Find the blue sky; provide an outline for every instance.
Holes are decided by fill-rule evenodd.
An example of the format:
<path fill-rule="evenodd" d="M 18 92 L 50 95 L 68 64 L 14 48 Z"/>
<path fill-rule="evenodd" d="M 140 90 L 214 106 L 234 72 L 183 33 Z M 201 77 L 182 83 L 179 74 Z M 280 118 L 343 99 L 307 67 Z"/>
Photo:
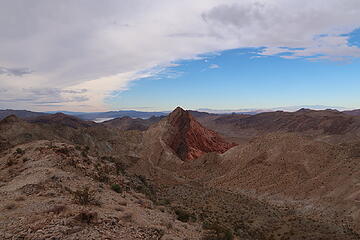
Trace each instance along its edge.
<path fill-rule="evenodd" d="M 104 2 L 96 0 L 87 0 L 85 5 L 82 0 L 60 1 L 36 0 L 13 0 L 2 2 L 0 10 L 0 108 L 25 109 L 37 111 L 102 111 L 126 109 L 147 110 L 170 110 L 177 106 L 194 109 L 203 108 L 219 109 L 266 108 L 300 105 L 321 105 L 360 108 L 358 97 L 360 69 L 360 0 L 354 0 L 181 0 L 108 0 Z"/>
<path fill-rule="evenodd" d="M 168 69 L 168 75 L 166 72 L 157 76 L 138 80 L 132 83 L 129 90 L 115 94 L 107 99 L 107 103 L 114 108 L 156 109 L 169 110 L 179 105 L 191 109 L 205 108 L 222 109 L 257 108 L 269 108 L 285 106 L 308 105 L 340 106 L 348 108 L 360 108 L 360 99 L 359 95 L 360 83 L 360 59 L 354 59 L 346 61 L 311 60 L 307 58 L 291 59 L 285 59 L 278 56 L 262 56 L 258 54 L 262 49 L 235 49 L 217 53 L 210 56 L 202 56 L 204 59 L 177 62 L 178 66 Z M 351 43 L 356 44 L 360 41 L 358 30 L 351 39 Z"/>

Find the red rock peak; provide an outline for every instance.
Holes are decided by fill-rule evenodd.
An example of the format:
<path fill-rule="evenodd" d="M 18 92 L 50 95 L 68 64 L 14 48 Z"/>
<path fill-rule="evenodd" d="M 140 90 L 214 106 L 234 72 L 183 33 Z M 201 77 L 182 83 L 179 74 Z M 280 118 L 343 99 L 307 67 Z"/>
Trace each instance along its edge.
<path fill-rule="evenodd" d="M 205 153 L 214 152 L 223 153 L 235 145 L 235 144 L 227 142 L 223 139 L 215 132 L 204 127 L 188 112 L 179 107 L 177 107 L 168 117 L 168 122 L 172 128 L 172 132 L 171 136 L 168 141 L 168 144 L 176 153 L 182 160 L 191 160 L 199 157 Z"/>

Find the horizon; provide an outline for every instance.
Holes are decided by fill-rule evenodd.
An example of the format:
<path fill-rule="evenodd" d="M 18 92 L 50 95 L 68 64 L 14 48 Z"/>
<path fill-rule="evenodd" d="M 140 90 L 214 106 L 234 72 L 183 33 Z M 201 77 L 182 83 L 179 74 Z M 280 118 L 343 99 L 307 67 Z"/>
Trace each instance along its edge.
<path fill-rule="evenodd" d="M 89 0 L 85 5 L 81 0 L 51 2 L 43 0 L 15 0 L 4 2 L 0 12 L 1 41 L 0 52 L 0 109 L 23 109 L 40 112 L 58 111 L 87 112 L 101 112 L 121 110 L 152 111 L 170 111 L 179 105 L 188 110 L 209 109 L 215 111 L 235 111 L 243 109 L 276 109 L 303 106 L 323 106 L 345 110 L 360 109 L 360 100 L 358 96 L 360 69 L 360 2 L 356 0 L 337 1 L 333 0 L 300 1 L 292 0 L 246 0 L 241 2 L 233 0 L 168 1 L 158 0 L 149 2 L 144 0 L 128 1 L 108 1 L 104 4 L 94 0 Z"/>
<path fill-rule="evenodd" d="M 150 110 L 148 111 L 133 109 L 122 109 L 103 111 L 85 112 L 87 111 L 70 111 L 66 110 L 50 111 L 52 110 L 46 111 L 34 111 L 27 109 L 5 109 L 0 108 L 0 111 L 27 111 L 43 113 L 48 113 L 52 114 L 57 113 L 62 113 L 66 114 L 69 113 L 92 113 L 115 112 L 125 112 L 127 111 L 155 113 L 169 113 L 173 111 L 179 107 L 185 110 L 201 112 L 213 113 L 218 114 L 244 113 L 258 113 L 279 111 L 288 112 L 294 112 L 298 111 L 302 109 L 307 109 L 316 111 L 327 110 L 336 110 L 340 112 L 345 111 L 350 111 L 359 110 L 356 108 L 346 108 L 338 106 L 311 105 L 300 105 L 296 106 L 287 106 L 271 108 L 248 108 L 226 109 L 216 109 L 206 108 L 188 109 L 181 106 L 178 106 L 172 109 L 153 111 Z"/>

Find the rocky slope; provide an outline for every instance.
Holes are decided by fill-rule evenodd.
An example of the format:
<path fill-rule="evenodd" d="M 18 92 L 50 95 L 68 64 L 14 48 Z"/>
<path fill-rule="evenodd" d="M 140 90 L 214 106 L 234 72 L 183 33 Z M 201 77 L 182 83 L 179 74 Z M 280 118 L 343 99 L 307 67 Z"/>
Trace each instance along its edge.
<path fill-rule="evenodd" d="M 308 137 L 300 136 L 294 133 L 273 133 L 255 138 L 248 144 L 234 148 L 222 155 L 211 154 L 205 155 L 196 161 L 189 164 L 185 171 L 185 175 L 195 180 L 202 182 L 208 186 L 243 193 L 252 196 L 256 196 L 276 203 L 296 206 L 300 209 L 306 209 L 315 215 L 319 212 L 355 220 L 356 224 L 360 219 L 360 209 L 358 205 L 360 194 L 358 189 L 360 170 L 360 144 L 331 145 L 323 142 L 315 141 Z"/>
<path fill-rule="evenodd" d="M 1 210 L 0 219 L 0 233 L 1 239 L 35 239 L 39 240 L 52 239 L 122 239 L 126 240 L 145 239 L 153 240 L 164 239 L 200 239 L 203 231 L 199 223 L 185 223 L 177 220 L 177 215 L 169 208 L 155 204 L 152 193 L 152 189 L 145 179 L 132 175 L 127 174 L 122 161 L 116 158 L 99 158 L 84 154 L 85 148 L 57 142 L 43 140 L 17 146 L 1 153 L 0 162 L 0 206 Z"/>
<path fill-rule="evenodd" d="M 70 119 L 66 116 L 57 117 L 51 116 L 50 120 L 27 122 L 12 116 L 0 121 L 0 207 L 3 211 L 0 215 L 0 235 L 10 239 L 48 239 L 52 237 L 63 239 L 204 239 L 265 239 L 290 240 L 305 239 L 360 239 L 359 235 L 353 231 L 352 219 L 356 219 L 359 214 L 358 204 L 358 165 L 360 149 L 355 143 L 339 145 L 326 144 L 300 134 L 279 132 L 257 137 L 244 145 L 234 146 L 221 138 L 217 133 L 204 127 L 187 111 L 178 108 L 168 116 L 143 131 L 125 131 L 100 124 L 88 125 L 86 121 Z M 220 116 L 197 114 L 198 119 L 205 117 L 213 122 Z M 236 123 L 238 116 L 231 116 Z"/>

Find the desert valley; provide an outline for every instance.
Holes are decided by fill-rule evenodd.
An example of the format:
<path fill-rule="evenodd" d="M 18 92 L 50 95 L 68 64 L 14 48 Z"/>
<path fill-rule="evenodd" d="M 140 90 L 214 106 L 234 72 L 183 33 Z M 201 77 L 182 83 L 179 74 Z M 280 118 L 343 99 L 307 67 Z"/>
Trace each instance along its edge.
<path fill-rule="evenodd" d="M 123 117 L 100 123 L 84 120 L 60 113 L 21 118 L 16 116 L 17 111 L 1 120 L 0 125 L 1 140 L 0 149 L 0 202 L 1 214 L 0 236 L 4 239 L 214 239 L 333 239 L 343 240 L 360 238 L 360 189 L 360 118 L 356 111 L 344 112 L 333 110 L 319 111 L 304 109 L 294 112 L 270 112 L 253 115 L 237 114 L 211 114 L 203 112 L 187 111 L 179 107 L 168 115 L 146 119 Z"/>

